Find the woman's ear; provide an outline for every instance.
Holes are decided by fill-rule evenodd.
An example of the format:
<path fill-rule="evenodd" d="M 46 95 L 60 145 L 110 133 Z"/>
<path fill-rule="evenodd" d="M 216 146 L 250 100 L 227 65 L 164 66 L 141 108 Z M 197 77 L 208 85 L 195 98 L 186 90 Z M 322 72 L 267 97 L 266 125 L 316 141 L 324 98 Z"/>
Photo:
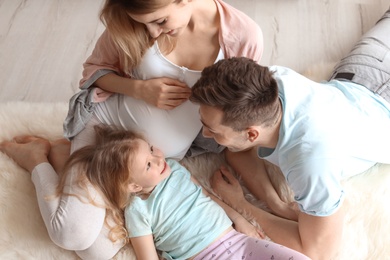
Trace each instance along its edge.
<path fill-rule="evenodd" d="M 142 190 L 142 189 L 143 188 L 135 183 L 130 183 L 128 186 L 129 192 L 136 193 Z"/>

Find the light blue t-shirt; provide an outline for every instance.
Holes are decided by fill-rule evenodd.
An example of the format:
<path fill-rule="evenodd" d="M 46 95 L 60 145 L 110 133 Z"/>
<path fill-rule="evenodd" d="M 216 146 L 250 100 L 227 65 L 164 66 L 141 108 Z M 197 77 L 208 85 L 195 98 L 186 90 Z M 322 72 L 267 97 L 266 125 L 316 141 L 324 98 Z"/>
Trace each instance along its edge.
<path fill-rule="evenodd" d="M 202 193 L 202 188 L 191 181 L 190 174 L 184 167 L 174 160 L 167 160 L 172 172 L 169 177 L 157 185 L 147 200 L 143 200 L 139 197 L 135 197 L 134 201 L 126 208 L 125 213 L 126 226 L 130 237 L 135 237 L 153 234 L 155 247 L 165 253 L 162 255 L 167 259 L 186 259 L 199 253 L 209 245 L 220 235 L 233 224 L 232 223 L 222 208 L 208 197 Z"/>
<path fill-rule="evenodd" d="M 328 216 L 335 212 L 342 203 L 344 196 L 344 190 L 339 181 L 363 172 L 377 163 L 390 163 L 390 104 L 362 86 L 348 82 L 332 81 L 325 83 L 316 83 L 285 67 L 272 66 L 271 70 L 275 71 L 274 75 L 277 81 L 279 89 L 279 96 L 283 109 L 283 114 L 277 146 L 274 150 L 263 148 L 258 148 L 258 155 L 280 167 L 289 185 L 294 192 L 295 198 L 302 211 L 308 214 L 319 216 Z"/>

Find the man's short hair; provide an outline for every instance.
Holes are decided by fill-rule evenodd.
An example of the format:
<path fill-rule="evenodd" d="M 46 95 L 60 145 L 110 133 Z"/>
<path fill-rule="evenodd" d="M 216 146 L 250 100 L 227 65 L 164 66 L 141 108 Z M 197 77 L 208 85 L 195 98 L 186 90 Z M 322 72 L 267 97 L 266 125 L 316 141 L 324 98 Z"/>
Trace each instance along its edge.
<path fill-rule="evenodd" d="M 242 57 L 233 58 L 221 60 L 203 70 L 200 78 L 192 88 L 192 93 L 189 99 L 195 103 L 215 107 L 222 110 L 224 115 L 221 123 L 232 128 L 236 131 L 241 131 L 252 125 L 258 125 L 269 126 L 274 124 L 281 109 L 279 103 L 277 82 L 273 77 L 273 73 L 266 67 L 260 65 L 251 59 Z"/>

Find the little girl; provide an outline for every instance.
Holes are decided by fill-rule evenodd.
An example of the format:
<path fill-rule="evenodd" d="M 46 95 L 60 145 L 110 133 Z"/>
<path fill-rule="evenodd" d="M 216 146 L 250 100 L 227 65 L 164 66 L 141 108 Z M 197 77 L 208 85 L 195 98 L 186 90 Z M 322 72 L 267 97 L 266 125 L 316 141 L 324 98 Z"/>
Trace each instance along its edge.
<path fill-rule="evenodd" d="M 309 259 L 300 253 L 269 241 L 253 238 L 238 232 L 232 228 L 232 218 L 238 226 L 245 225 L 242 216 L 221 201 L 212 199 L 203 192 L 201 187 L 193 181 L 189 172 L 175 160 L 165 160 L 164 154 L 158 149 L 153 147 L 140 135 L 127 131 L 114 130 L 107 127 L 96 126 L 97 137 L 96 144 L 87 146 L 80 149 L 72 154 L 66 167 L 78 167 L 85 175 L 90 183 L 106 198 L 105 205 L 109 205 L 107 215 L 110 221 L 111 230 L 109 234 L 113 237 L 121 237 L 124 217 L 130 240 L 136 253 L 137 259 L 159 259 L 157 250 L 161 252 L 163 257 L 169 259 Z"/>

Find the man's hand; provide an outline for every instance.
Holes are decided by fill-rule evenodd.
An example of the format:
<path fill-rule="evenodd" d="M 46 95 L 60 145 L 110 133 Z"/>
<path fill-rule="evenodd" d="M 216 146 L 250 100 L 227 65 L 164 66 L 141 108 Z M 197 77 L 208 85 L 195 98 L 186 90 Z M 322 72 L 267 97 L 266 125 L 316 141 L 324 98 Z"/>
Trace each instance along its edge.
<path fill-rule="evenodd" d="M 239 232 L 247 235 L 248 236 L 253 237 L 259 239 L 263 239 L 265 238 L 265 234 L 258 228 L 256 227 L 252 224 L 246 219 L 242 216 L 240 215 L 239 217 L 235 218 L 233 222 L 234 224 L 234 228 Z"/>
<path fill-rule="evenodd" d="M 211 186 L 216 194 L 226 203 L 232 207 L 232 208 L 237 209 L 241 202 L 246 200 L 244 196 L 243 190 L 239 182 L 236 178 L 225 166 L 221 166 L 221 168 L 215 172 L 211 180 Z"/>

